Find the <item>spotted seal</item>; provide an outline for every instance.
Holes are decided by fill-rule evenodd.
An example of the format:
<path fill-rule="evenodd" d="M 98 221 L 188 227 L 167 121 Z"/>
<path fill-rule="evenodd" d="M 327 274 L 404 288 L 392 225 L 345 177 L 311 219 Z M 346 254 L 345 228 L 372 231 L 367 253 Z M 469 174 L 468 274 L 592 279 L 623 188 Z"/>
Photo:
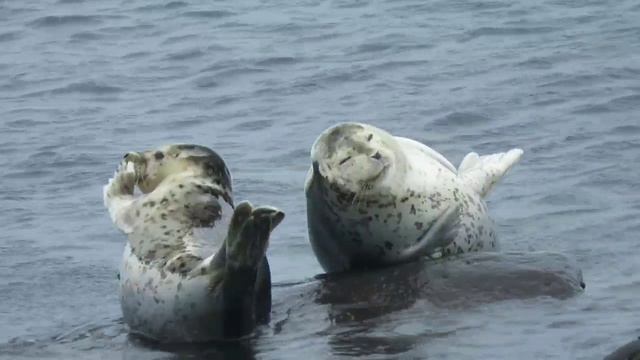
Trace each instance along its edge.
<path fill-rule="evenodd" d="M 318 137 L 311 149 L 312 165 L 305 184 L 309 237 L 314 252 L 324 270 L 331 272 L 401 263 L 425 256 L 438 256 L 498 248 L 496 230 L 483 199 L 512 166 L 520 160 L 523 150 L 513 149 L 505 153 L 483 156 L 473 153 L 468 154 L 457 169 L 442 155 L 425 145 L 413 140 L 392 135 L 381 129 L 363 123 L 341 123 L 326 130 Z"/>
<path fill-rule="evenodd" d="M 133 333 L 161 342 L 198 342 L 242 337 L 251 333 L 257 324 L 269 321 L 271 305 L 271 286 L 269 265 L 265 254 L 271 231 L 282 221 L 284 213 L 273 207 L 253 207 L 249 202 L 243 202 L 234 207 L 230 174 L 223 160 L 217 153 L 203 146 L 191 145 L 170 145 L 152 151 L 128 153 L 114 176 L 104 188 L 104 202 L 115 225 L 129 236 L 125 247 L 120 274 L 121 305 L 125 321 Z M 142 194 L 133 194 L 136 186 Z"/>

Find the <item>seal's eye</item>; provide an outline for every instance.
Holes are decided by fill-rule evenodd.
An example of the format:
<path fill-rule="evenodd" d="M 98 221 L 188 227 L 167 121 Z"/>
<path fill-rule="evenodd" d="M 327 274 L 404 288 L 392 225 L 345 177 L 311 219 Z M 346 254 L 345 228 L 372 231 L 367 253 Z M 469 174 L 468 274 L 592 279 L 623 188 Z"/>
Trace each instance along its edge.
<path fill-rule="evenodd" d="M 154 158 L 157 160 L 162 160 L 164 158 L 164 154 L 160 151 L 158 151 L 154 153 Z"/>
<path fill-rule="evenodd" d="M 381 158 L 381 154 L 378 152 L 375 153 L 375 154 L 371 156 L 374 159 L 379 160 Z"/>

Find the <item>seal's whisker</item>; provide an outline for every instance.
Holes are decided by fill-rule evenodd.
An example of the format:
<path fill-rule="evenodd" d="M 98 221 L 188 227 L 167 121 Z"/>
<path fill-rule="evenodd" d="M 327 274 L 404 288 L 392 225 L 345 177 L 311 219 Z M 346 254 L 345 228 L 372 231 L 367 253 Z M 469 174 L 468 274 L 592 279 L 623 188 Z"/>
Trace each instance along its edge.
<path fill-rule="evenodd" d="M 351 205 L 357 208 L 359 207 L 362 201 L 366 196 L 366 192 L 370 189 L 370 185 L 366 183 L 362 184 L 358 192 L 355 193 L 354 200 Z"/>

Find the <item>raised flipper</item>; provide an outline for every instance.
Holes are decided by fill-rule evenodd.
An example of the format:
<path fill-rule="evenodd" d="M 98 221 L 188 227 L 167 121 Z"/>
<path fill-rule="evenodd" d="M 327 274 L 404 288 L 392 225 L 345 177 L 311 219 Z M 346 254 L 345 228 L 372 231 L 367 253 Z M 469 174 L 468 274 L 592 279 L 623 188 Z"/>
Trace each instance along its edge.
<path fill-rule="evenodd" d="M 136 174 L 134 164 L 125 160 L 118 168 L 114 175 L 103 189 L 103 201 L 108 210 L 113 223 L 122 231 L 127 234 L 131 233 L 133 229 L 133 220 L 129 211 L 135 200 L 133 195 L 136 181 Z"/>
<path fill-rule="evenodd" d="M 247 202 L 242 202 L 236 208 L 230 224 L 228 236 L 225 242 L 226 246 L 226 264 L 227 268 L 256 267 L 265 254 L 268 244 L 269 237 L 271 232 L 284 218 L 284 213 L 275 208 L 266 206 L 254 208 Z"/>
<path fill-rule="evenodd" d="M 460 204 L 454 204 L 445 209 L 438 217 L 425 231 L 418 240 L 416 244 L 403 250 L 398 257 L 392 263 L 402 263 L 425 256 L 437 258 L 442 255 L 442 250 L 448 246 L 456 239 L 460 226 Z"/>
<path fill-rule="evenodd" d="M 228 234 L 219 252 L 214 255 L 209 264 L 212 276 L 211 283 L 212 288 L 216 287 L 226 276 L 228 272 L 240 269 L 251 269 L 256 270 L 265 256 L 271 231 L 284 219 L 284 213 L 276 208 L 264 206 L 253 208 L 249 202 L 243 201 L 235 209 L 229 225 Z"/>
<path fill-rule="evenodd" d="M 242 202 L 236 207 L 229 226 L 228 234 L 222 249 L 211 261 L 211 273 L 210 288 L 219 296 L 223 307 L 221 312 L 224 337 L 229 338 L 235 338 L 244 336 L 251 332 L 256 323 L 268 320 L 271 304 L 269 267 L 265 256 L 271 231 L 284 219 L 284 213 L 272 207 L 261 207 L 253 208 L 249 202 Z"/>
<path fill-rule="evenodd" d="M 489 193 L 497 182 L 506 174 L 509 169 L 519 161 L 524 151 L 516 148 L 504 153 L 499 153 L 480 157 L 477 153 L 473 152 L 466 155 L 458 168 L 458 176 L 463 180 L 465 184 L 473 189 L 484 198 Z"/>

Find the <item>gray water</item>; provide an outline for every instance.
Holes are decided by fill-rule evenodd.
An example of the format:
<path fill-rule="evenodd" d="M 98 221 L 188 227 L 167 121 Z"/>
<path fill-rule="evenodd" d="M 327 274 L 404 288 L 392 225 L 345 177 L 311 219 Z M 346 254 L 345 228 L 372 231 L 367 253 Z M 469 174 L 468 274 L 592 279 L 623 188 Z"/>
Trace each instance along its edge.
<path fill-rule="evenodd" d="M 584 271 L 587 292 L 566 300 L 539 299 L 501 302 L 456 311 L 430 310 L 421 303 L 376 320 L 367 332 L 352 336 L 310 312 L 308 325 L 292 329 L 276 321 L 261 329 L 248 346 L 228 344 L 210 351 L 209 357 L 277 359 L 342 357 L 460 359 L 597 359 L 640 334 L 640 239 L 640 5 L 636 0 L 600 1 L 431 1 L 427 0 L 333 1 L 124 1 L 0 1 L 0 323 L 0 357 L 52 359 L 162 359 L 190 355 L 153 348 L 128 337 L 121 321 L 115 276 L 125 238 L 111 223 L 101 201 L 101 189 L 126 151 L 152 148 L 165 143 L 185 142 L 209 145 L 225 158 L 233 174 L 237 198 L 279 206 L 288 216 L 275 232 L 269 249 L 276 303 L 282 290 L 322 272 L 307 241 L 303 185 L 310 146 L 321 130 L 339 121 L 359 120 L 426 143 L 457 163 L 470 151 L 489 153 L 522 146 L 526 155 L 490 197 L 488 206 L 498 224 L 503 250 L 553 250 L 575 258 Z"/>

